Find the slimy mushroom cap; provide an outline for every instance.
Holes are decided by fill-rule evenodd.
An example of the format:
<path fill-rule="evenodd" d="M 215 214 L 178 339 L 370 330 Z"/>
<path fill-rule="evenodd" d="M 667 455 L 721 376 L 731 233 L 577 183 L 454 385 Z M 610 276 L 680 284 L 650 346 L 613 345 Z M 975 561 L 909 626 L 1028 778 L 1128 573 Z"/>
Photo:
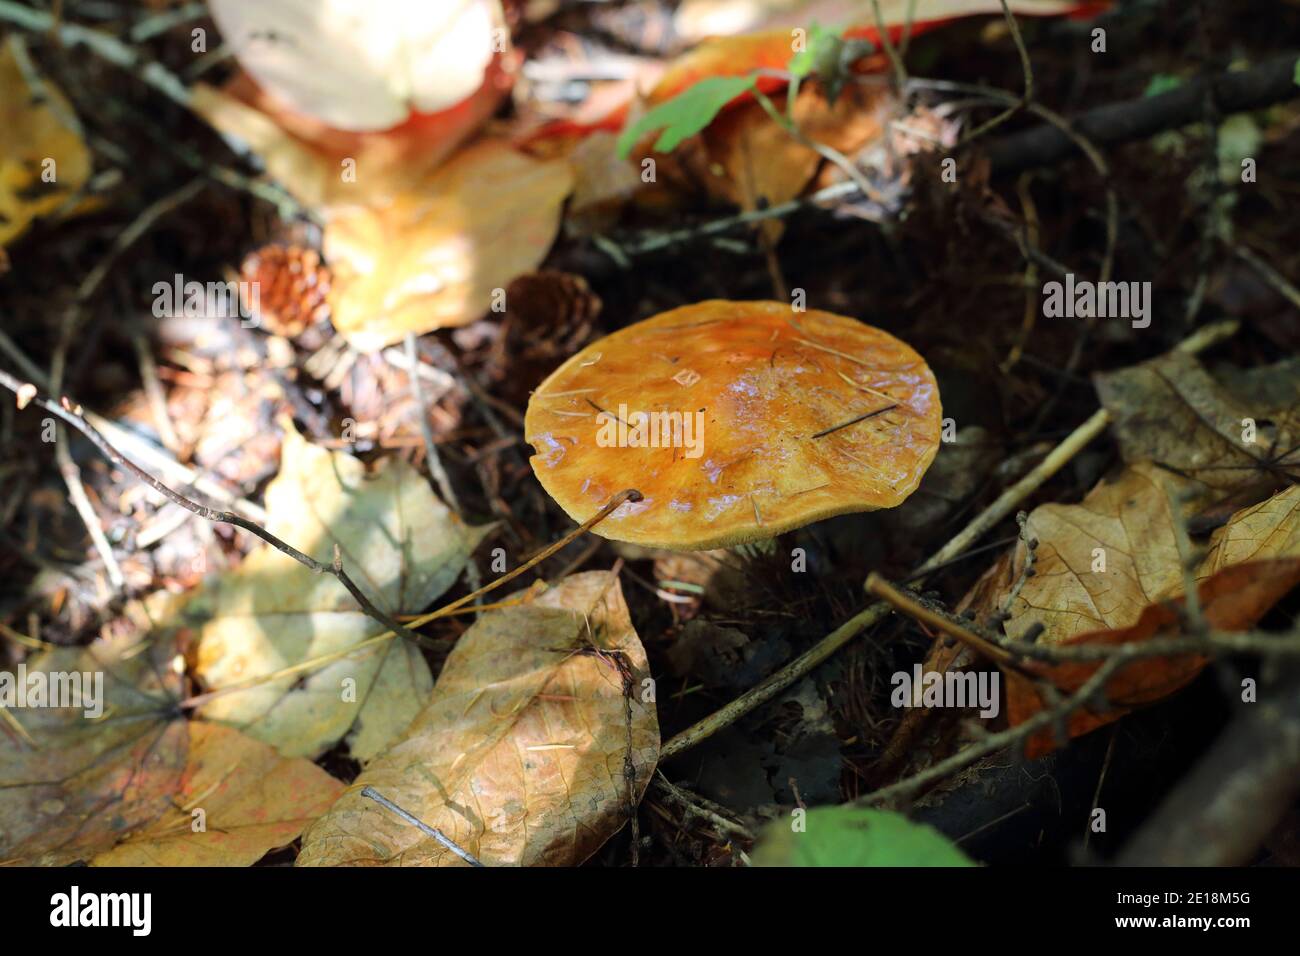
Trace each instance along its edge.
<path fill-rule="evenodd" d="M 530 463 L 544 488 L 574 521 L 585 521 L 622 488 L 636 487 L 644 498 L 621 506 L 593 530 L 607 538 L 679 551 L 716 548 L 762 539 L 838 514 L 895 507 L 915 491 L 939 448 L 942 413 L 936 380 L 923 359 L 909 346 L 888 333 L 843 316 L 817 310 L 797 311 L 783 302 L 711 300 L 665 312 L 592 343 L 549 376 L 530 397 L 524 435 L 536 452 Z"/>

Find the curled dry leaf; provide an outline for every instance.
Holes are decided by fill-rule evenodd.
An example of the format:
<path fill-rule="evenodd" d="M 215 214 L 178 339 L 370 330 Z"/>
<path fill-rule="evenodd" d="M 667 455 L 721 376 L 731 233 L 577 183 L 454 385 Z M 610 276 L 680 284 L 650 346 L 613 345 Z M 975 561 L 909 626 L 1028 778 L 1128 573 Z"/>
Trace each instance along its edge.
<path fill-rule="evenodd" d="M 27 684 L 38 674 L 51 683 L 79 673 L 86 682 L 102 678 L 101 717 L 87 719 L 84 708 L 25 707 L 9 710 L 22 729 L 19 740 L 0 733 L 0 861 L 40 865 L 64 865 L 80 861 L 103 866 L 136 865 L 251 865 L 271 850 L 290 844 L 308 823 L 334 801 L 344 786 L 307 760 L 290 759 L 232 729 L 186 720 L 177 708 L 181 687 L 174 644 L 161 634 L 145 645 L 129 638 L 97 641 L 84 648 L 56 648 L 25 663 Z M 195 810 L 202 810 L 202 829 L 196 826 Z"/>
<path fill-rule="evenodd" d="M 0 248 L 23 233 L 34 219 L 54 213 L 71 201 L 85 185 L 91 173 L 91 155 L 75 126 L 75 114 L 63 93 L 46 80 L 40 80 L 40 90 L 33 89 L 24 75 L 12 42 L 0 45 L 0 127 L 5 133 L 0 139 Z"/>
<path fill-rule="evenodd" d="M 423 333 L 438 328 L 463 325 L 479 317 L 491 306 L 493 292 L 540 264 L 557 234 L 562 205 L 573 184 L 571 168 L 564 161 L 540 161 L 523 156 L 502 140 L 485 139 L 462 150 L 420 184 L 386 203 L 340 211 L 325 228 L 325 254 L 336 274 L 330 302 L 335 326 L 356 349 L 371 351 L 403 339 L 408 332 Z"/>
<path fill-rule="evenodd" d="M 687 550 L 714 548 L 764 538 L 837 514 L 894 507 L 914 492 L 939 447 L 941 409 L 935 377 L 919 354 L 890 334 L 843 316 L 814 310 L 795 313 L 787 303 L 713 300 L 673 310 L 620 330 L 577 353 L 537 388 L 527 409 L 524 436 L 537 452 L 530 462 L 544 488 L 574 520 L 585 521 L 622 488 L 637 487 L 643 500 L 623 505 L 593 529 L 596 534 L 641 545 Z"/>
<path fill-rule="evenodd" d="M 1172 528 L 1169 510 L 1158 511 L 1127 528 L 1130 543 L 1139 529 L 1152 536 L 1151 561 L 1166 561 L 1162 572 L 1146 562 L 1145 548 L 1141 568 L 1120 553 L 1120 564 L 1103 571 L 1074 569 L 1062 554 L 1062 534 L 1088 542 L 1104 540 L 1116 527 L 1114 516 L 1080 506 L 1044 506 L 1061 510 L 1059 525 L 1034 521 L 1038 508 L 1026 526 L 1031 537 L 1048 529 L 1052 539 L 1040 539 L 1038 573 L 1027 581 L 1006 625 L 1008 634 L 1022 633 L 1026 619 L 1051 622 L 1042 639 L 1068 646 L 1087 644 L 1118 645 L 1179 636 L 1182 629 L 1183 580 L 1176 548 L 1169 550 Z M 1212 535 L 1208 552 L 1195 573 L 1200 604 L 1208 626 L 1225 632 L 1250 628 L 1300 581 L 1300 486 L 1292 486 L 1264 502 L 1239 512 Z M 1159 700 L 1189 683 L 1207 663 L 1204 657 L 1191 653 L 1180 656 L 1143 658 L 1124 666 L 1107 682 L 1106 697 L 1112 708 L 1100 713 L 1084 708 L 1072 716 L 1067 727 L 1072 738 L 1114 720 L 1131 708 Z M 1022 670 L 1066 693 L 1076 690 L 1095 672 L 1100 662 L 1028 663 Z M 1006 670 L 1008 722 L 1017 725 L 1047 706 L 1037 686 L 1022 674 Z M 1115 486 L 1134 490 L 1126 502 L 1135 518 L 1141 508 L 1159 506 L 1142 492 L 1155 487 L 1148 478 L 1132 477 L 1141 467 L 1126 470 Z M 1051 750 L 1055 741 L 1047 732 L 1028 742 L 1031 757 Z M 1066 630 L 1103 613 L 1112 624 L 1100 629 Z M 1138 603 L 1143 585 L 1153 588 L 1143 604 Z M 1088 611 L 1078 610 L 1087 601 Z"/>
<path fill-rule="evenodd" d="M 435 3 L 411 3 L 406 0 L 333 0 L 323 5 L 316 0 L 208 0 L 213 18 L 240 63 L 262 86 L 289 107 L 346 131 L 384 130 L 402 124 L 412 114 L 442 111 L 469 97 L 479 87 L 494 56 L 507 50 L 509 38 L 499 0 L 441 0 Z"/>
<path fill-rule="evenodd" d="M 299 865 L 465 865 L 436 841 L 359 793 L 367 785 L 454 841 L 487 865 L 577 865 L 622 827 L 648 783 L 657 761 L 660 740 L 654 705 L 643 698 L 642 684 L 648 673 L 644 651 L 633 627 L 615 574 L 592 572 L 571 576 L 530 604 L 487 612 L 461 638 L 447 660 L 430 701 L 400 741 L 366 768 L 335 806 L 305 833 Z"/>
<path fill-rule="evenodd" d="M 338 655 L 329 664 L 216 696 L 200 708 L 201 717 L 236 726 L 290 756 L 315 757 L 347 734 L 353 756 L 364 763 L 397 737 L 417 714 L 433 685 L 429 669 L 418 649 L 397 637 L 346 653 L 385 629 L 362 611 L 336 577 L 315 573 L 269 545 L 260 547 L 236 569 L 210 582 L 186 608 L 179 622 L 195 627 L 199 636 L 196 673 L 207 689 L 216 690 L 265 677 L 325 655 Z M 284 442 L 280 473 L 265 491 L 269 531 L 323 563 L 332 564 L 337 544 L 345 569 L 375 606 L 391 614 L 420 611 L 450 587 L 489 528 L 469 528 L 444 506 L 415 469 L 396 458 L 383 462 L 373 474 L 358 459 L 311 445 L 290 428 Z"/>

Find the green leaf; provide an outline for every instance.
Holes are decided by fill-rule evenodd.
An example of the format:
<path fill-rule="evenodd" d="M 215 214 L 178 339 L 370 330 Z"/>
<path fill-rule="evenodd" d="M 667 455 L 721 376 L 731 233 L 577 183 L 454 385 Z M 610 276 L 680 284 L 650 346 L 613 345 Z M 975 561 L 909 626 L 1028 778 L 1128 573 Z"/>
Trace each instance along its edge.
<path fill-rule="evenodd" d="M 1300 86 L 1300 58 L 1297 59 L 1294 65 L 1293 79 L 1296 85 Z"/>
<path fill-rule="evenodd" d="M 1182 79 L 1171 74 L 1157 73 L 1151 77 L 1143 94 L 1144 97 L 1150 97 L 1162 94 L 1177 88 L 1182 84 Z"/>
<path fill-rule="evenodd" d="M 834 64 L 838 59 L 840 48 L 843 44 L 842 37 L 843 29 L 827 29 L 814 22 L 809 27 L 805 48 L 794 55 L 787 65 L 787 69 L 794 77 L 805 78 L 815 73 L 822 73 L 824 67 Z"/>
<path fill-rule="evenodd" d="M 894 812 L 845 805 L 807 810 L 802 833 L 793 829 L 794 821 L 776 821 L 765 829 L 752 855 L 754 866 L 832 867 L 884 867 L 907 866 L 963 867 L 976 865 L 943 835 L 928 825 L 917 824 Z"/>
<path fill-rule="evenodd" d="M 703 130 L 731 100 L 755 86 L 756 76 L 751 74 L 744 76 L 726 76 L 706 78 L 696 83 L 676 96 L 656 106 L 622 131 L 617 144 L 618 156 L 623 159 L 627 158 L 633 146 L 646 134 L 655 130 L 663 130 L 653 147 L 658 152 L 670 152 L 685 139 Z"/>

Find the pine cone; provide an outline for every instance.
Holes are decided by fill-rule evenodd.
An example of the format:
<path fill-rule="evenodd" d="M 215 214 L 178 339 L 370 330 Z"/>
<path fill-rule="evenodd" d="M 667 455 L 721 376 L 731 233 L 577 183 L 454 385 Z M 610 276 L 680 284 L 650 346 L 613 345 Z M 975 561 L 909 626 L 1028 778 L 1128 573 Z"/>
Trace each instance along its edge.
<path fill-rule="evenodd" d="M 517 277 L 506 288 L 506 302 L 511 318 L 517 320 L 515 326 L 530 350 L 539 349 L 545 355 L 566 353 L 575 349 L 589 337 L 594 320 L 601 310 L 602 303 L 583 277 L 559 271 L 539 271 Z"/>
<path fill-rule="evenodd" d="M 240 276 L 243 283 L 255 283 L 254 302 L 244 302 L 261 326 L 269 332 L 291 338 L 297 336 L 328 315 L 327 297 L 331 283 L 331 273 L 314 250 L 294 245 L 267 245 L 248 254 L 241 265 Z"/>

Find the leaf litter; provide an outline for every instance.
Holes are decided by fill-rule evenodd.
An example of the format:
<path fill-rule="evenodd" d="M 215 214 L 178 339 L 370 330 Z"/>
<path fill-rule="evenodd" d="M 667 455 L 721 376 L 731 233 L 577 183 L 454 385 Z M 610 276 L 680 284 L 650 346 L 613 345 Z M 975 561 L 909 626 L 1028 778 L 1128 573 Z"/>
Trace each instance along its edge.
<path fill-rule="evenodd" d="M 111 548 L 162 608 L 147 628 L 123 637 L 94 562 L 69 572 L 85 521 L 39 469 L 18 467 L 4 517 L 5 565 L 29 590 L 3 612 L 4 670 L 105 672 L 105 714 L 90 720 L 67 709 L 3 708 L 0 725 L 0 862 L 250 866 L 302 836 L 301 865 L 460 865 L 465 858 L 361 792 L 369 787 L 489 865 L 636 863 L 647 847 L 658 861 L 798 865 L 968 862 L 949 843 L 895 815 L 837 802 L 926 786 L 883 758 L 904 718 L 884 708 L 891 668 L 909 669 L 934 634 L 922 620 L 874 618 L 871 653 L 796 680 L 683 756 L 682 736 L 819 649 L 815 636 L 860 618 L 866 571 L 919 581 L 916 563 L 1038 463 L 1067 429 L 1102 405 L 1108 435 L 1031 493 L 1018 545 L 1000 557 L 1011 514 L 980 530 L 992 552 L 946 555 L 917 596 L 943 606 L 991 564 L 965 601 L 975 636 L 1032 643 L 1036 656 L 953 665 L 1003 667 L 1009 730 L 1037 721 L 1008 748 L 1069 763 L 1069 739 L 1144 710 L 1202 707 L 1196 676 L 1242 648 L 1267 661 L 1300 574 L 1295 476 L 1299 399 L 1295 363 L 1243 332 L 1231 350 L 1241 369 L 1174 351 L 1174 326 L 1144 337 L 1107 325 L 1085 350 L 1077 328 L 1021 320 L 1047 254 L 1086 264 L 1101 250 L 1028 179 L 1006 190 L 978 156 L 949 190 L 926 159 L 980 121 L 939 96 L 919 95 L 904 113 L 876 27 L 848 4 L 691 0 L 677 10 L 679 53 L 632 43 L 645 54 L 620 60 L 596 46 L 596 77 L 545 83 L 528 73 L 536 36 L 573 46 L 543 13 L 488 56 L 481 31 L 455 52 L 471 65 L 451 76 L 365 72 L 340 85 L 277 89 L 274 43 L 184 88 L 187 109 L 224 135 L 254 176 L 219 165 L 195 208 L 159 201 L 98 260 L 95 228 L 65 217 L 104 209 L 85 200 L 91 170 L 108 166 L 107 213 L 126 227 L 135 197 L 110 191 L 123 163 L 113 128 L 85 96 L 103 77 L 6 44 L 0 109 L 24 135 L 0 148 L 0 241 L 23 265 L 0 291 L 26 336 L 4 351 L 32 380 L 52 360 L 55 382 L 99 404 L 143 383 L 120 420 L 175 457 L 150 459 L 172 483 L 214 495 L 328 566 L 337 556 L 381 612 L 406 621 L 449 597 L 468 603 L 493 529 L 493 581 L 571 526 L 536 484 L 519 446 L 528 391 L 603 332 L 694 302 L 807 296 L 812 306 L 863 319 L 915 345 L 933 369 L 962 439 L 945 438 L 918 495 L 893 514 L 830 519 L 751 546 L 715 553 L 705 574 L 668 552 L 582 541 L 547 559 L 545 581 L 485 606 L 416 616 L 420 642 L 388 634 L 333 577 L 165 508 L 96 461 L 78 462 Z M 294 269 L 325 260 L 328 300 L 274 302 L 311 317 L 306 326 L 209 330 L 168 315 L 123 332 L 100 321 L 109 307 L 140 311 L 130 288 L 179 271 L 217 275 L 255 248 L 269 286 L 294 291 Z M 936 29 L 953 16 L 1001 12 L 1000 2 L 919 2 L 905 42 L 906 3 L 880 4 L 893 43 L 912 44 L 908 68 L 1021 82 L 1005 22 Z M 75 318 L 49 335 L 39 326 L 59 288 L 46 249 L 123 274 L 79 298 L 102 351 L 82 347 Z M 1184 269 L 1160 293 L 1267 328 L 1294 291 L 1275 277 L 1231 304 L 1206 259 L 1210 296 L 1201 303 Z M 1111 177 L 1146 194 L 1143 214 L 1182 223 L 1196 151 L 1159 155 L 1178 169 L 1150 183 L 1132 157 L 1116 153 Z M 1294 237 L 1240 205 L 1240 234 L 1215 233 L 1257 277 Z M 914 773 L 970 751 L 982 739 L 945 718 L 918 737 L 904 764 Z M 858 185 L 837 154 L 890 197 L 808 202 L 813 191 Z M 1074 87 L 1033 47 L 1041 102 L 1062 102 Z M 1091 698 L 1062 713 L 1059 702 L 1089 685 L 1114 649 L 1129 655 Z M 789 29 L 817 10 L 836 28 L 810 31 L 814 48 L 792 59 Z M 1254 152 L 1286 140 L 1281 112 L 1248 123 Z M 1069 36 L 1036 19 L 1019 22 L 1030 46 Z M 978 231 L 991 220 L 1013 224 L 1020 239 L 1000 246 Z M 582 10 L 564 23 L 611 26 L 623 10 Z M 1015 13 L 1059 15 L 1086 4 L 1024 2 Z M 35 153 L 59 160 L 58 183 L 35 182 Z M 635 486 L 647 470 L 625 465 L 604 490 Z M 844 220 L 898 216 L 879 237 Z M 1096 201 L 1087 184 L 1058 179 L 1081 208 Z M 188 66 L 169 39 L 154 49 L 161 63 Z M 1158 253 L 1197 258 L 1181 233 Z M 143 520 L 148 561 L 129 553 Z M 958 770 L 949 782 L 978 788 L 979 775 Z M 787 826 L 790 809 L 807 812 L 804 832 Z M 471 20 L 496 3 L 462 3 Z M 1136 271 L 1165 263 L 1129 256 Z"/>

